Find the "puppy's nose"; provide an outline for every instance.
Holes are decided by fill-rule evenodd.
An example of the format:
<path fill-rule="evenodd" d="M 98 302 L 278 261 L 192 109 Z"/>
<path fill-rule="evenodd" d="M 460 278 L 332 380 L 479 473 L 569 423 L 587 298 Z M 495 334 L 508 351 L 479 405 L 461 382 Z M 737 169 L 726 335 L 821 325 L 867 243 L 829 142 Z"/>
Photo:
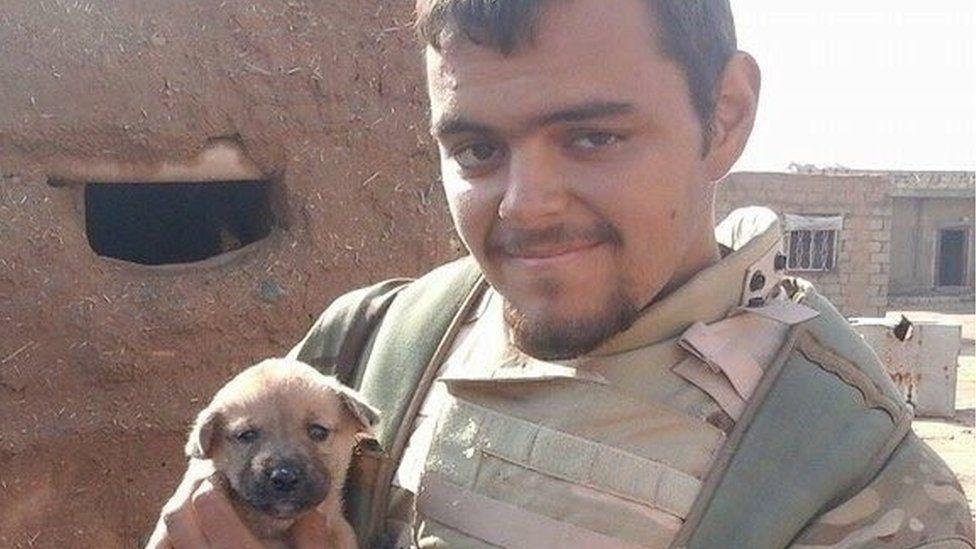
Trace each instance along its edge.
<path fill-rule="evenodd" d="M 273 488 L 278 491 L 283 492 L 288 492 L 294 489 L 298 482 L 300 476 L 298 471 L 292 467 L 285 466 L 272 469 L 269 475 L 269 479 Z"/>

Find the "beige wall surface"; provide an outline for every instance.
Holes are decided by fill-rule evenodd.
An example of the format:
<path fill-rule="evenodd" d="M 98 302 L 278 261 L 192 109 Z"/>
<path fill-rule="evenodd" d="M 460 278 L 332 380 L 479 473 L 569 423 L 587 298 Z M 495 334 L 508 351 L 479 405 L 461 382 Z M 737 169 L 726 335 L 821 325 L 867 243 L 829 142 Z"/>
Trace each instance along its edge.
<path fill-rule="evenodd" d="M 915 295 L 930 292 L 935 288 L 939 239 L 939 231 L 946 228 L 969 227 L 967 286 L 973 288 L 973 264 L 974 238 L 973 223 L 975 202 L 973 198 L 943 198 L 895 197 L 893 205 L 892 228 L 892 261 L 890 293 L 900 295 Z"/>
<path fill-rule="evenodd" d="M 850 316 L 883 316 L 887 303 L 891 234 L 892 200 L 889 194 L 889 181 L 887 177 L 871 175 L 834 175 L 742 172 L 731 174 L 717 185 L 716 212 L 719 219 L 735 208 L 751 205 L 767 206 L 778 213 L 832 215 L 843 215 L 843 222 L 835 268 L 826 272 L 801 272 L 791 273 L 811 281 L 844 314 Z"/>

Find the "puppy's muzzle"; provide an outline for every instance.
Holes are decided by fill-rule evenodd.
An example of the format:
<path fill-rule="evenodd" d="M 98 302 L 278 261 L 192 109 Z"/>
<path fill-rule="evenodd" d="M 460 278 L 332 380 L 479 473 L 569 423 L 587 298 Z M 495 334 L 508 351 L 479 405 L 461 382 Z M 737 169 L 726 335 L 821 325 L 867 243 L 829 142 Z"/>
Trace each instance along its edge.
<path fill-rule="evenodd" d="M 273 491 L 284 493 L 288 493 L 294 491 L 299 484 L 305 480 L 304 476 L 300 470 L 293 466 L 286 465 L 271 469 L 268 473 L 268 480 Z"/>
<path fill-rule="evenodd" d="M 330 487 L 330 480 L 327 473 L 310 466 L 306 459 L 272 456 L 266 456 L 265 459 L 257 460 L 251 474 L 247 474 L 243 480 L 241 494 L 246 501 L 259 510 L 269 515 L 281 518 L 292 516 L 316 505 L 324 499 Z"/>

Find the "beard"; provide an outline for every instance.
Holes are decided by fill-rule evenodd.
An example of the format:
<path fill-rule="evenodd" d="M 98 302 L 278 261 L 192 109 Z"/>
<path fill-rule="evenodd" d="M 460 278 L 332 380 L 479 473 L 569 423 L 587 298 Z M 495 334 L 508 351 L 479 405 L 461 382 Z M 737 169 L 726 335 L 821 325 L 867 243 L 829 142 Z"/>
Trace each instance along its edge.
<path fill-rule="evenodd" d="M 618 290 L 613 292 L 602 310 L 597 314 L 582 318 L 573 318 L 558 322 L 540 315 L 526 315 L 506 299 L 504 303 L 504 318 L 511 331 L 514 343 L 519 349 L 533 357 L 543 360 L 561 360 L 579 357 L 595 349 L 608 339 L 630 327 L 640 315 L 640 307 Z M 550 282 L 546 292 L 554 297 L 560 290 L 554 283 Z"/>
<path fill-rule="evenodd" d="M 618 279 L 612 292 L 600 311 L 589 316 L 558 321 L 543 314 L 528 314 L 520 310 L 507 299 L 504 300 L 504 320 L 511 330 L 514 344 L 525 353 L 542 360 L 558 360 L 578 357 L 589 352 L 614 335 L 630 327 L 639 316 L 641 308 L 623 293 L 626 281 Z M 620 232 L 607 221 L 602 219 L 589 226 L 554 225 L 540 229 L 527 229 L 499 226 L 490 233 L 486 248 L 491 256 L 517 256 L 541 247 L 556 246 L 569 242 L 598 243 L 619 247 L 623 241 Z M 537 289 L 543 296 L 554 301 L 571 298 L 556 279 L 540 280 Z"/>

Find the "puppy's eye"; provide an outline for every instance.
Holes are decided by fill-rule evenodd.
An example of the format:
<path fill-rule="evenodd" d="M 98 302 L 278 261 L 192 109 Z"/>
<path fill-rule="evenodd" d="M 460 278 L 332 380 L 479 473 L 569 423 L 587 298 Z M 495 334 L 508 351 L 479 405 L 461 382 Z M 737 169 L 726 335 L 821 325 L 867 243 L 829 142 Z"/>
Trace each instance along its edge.
<path fill-rule="evenodd" d="M 323 441 L 327 439 L 330 433 L 329 429 L 320 425 L 316 424 L 308 425 L 308 434 L 311 439 L 319 442 Z"/>
<path fill-rule="evenodd" d="M 243 443 L 250 443 L 254 441 L 258 438 L 258 432 L 252 429 L 248 429 L 241 432 L 236 435 L 237 440 Z"/>

